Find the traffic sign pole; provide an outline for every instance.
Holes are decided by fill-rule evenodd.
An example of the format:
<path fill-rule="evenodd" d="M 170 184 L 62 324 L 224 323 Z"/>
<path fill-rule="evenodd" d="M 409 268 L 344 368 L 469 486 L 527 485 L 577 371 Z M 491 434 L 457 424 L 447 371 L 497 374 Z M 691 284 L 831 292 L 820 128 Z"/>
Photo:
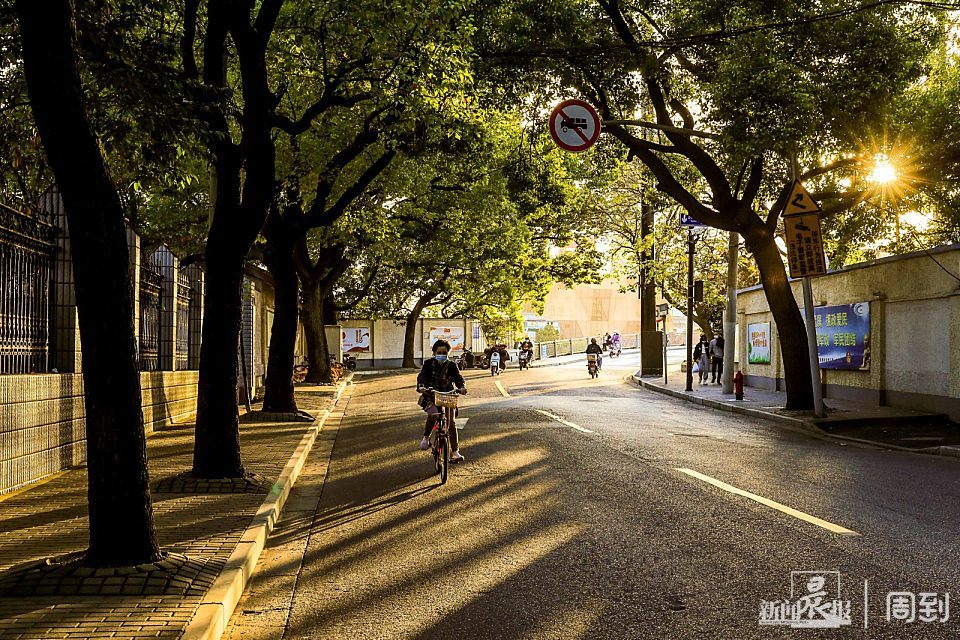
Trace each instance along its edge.
<path fill-rule="evenodd" d="M 794 180 L 783 213 L 792 276 L 801 276 L 804 302 L 804 315 L 815 416 L 823 419 L 825 415 L 815 321 L 815 311 L 812 291 L 811 274 L 817 275 L 825 272 L 825 261 L 823 257 L 822 239 L 819 218 L 820 208 L 796 177 L 797 172 L 795 158 L 793 164 Z"/>
<path fill-rule="evenodd" d="M 819 357 L 816 333 L 814 306 L 811 281 L 809 276 L 802 278 L 804 305 L 804 312 L 806 324 L 806 329 L 813 393 L 815 414 L 816 418 L 825 418 L 825 412 L 819 363 Z"/>

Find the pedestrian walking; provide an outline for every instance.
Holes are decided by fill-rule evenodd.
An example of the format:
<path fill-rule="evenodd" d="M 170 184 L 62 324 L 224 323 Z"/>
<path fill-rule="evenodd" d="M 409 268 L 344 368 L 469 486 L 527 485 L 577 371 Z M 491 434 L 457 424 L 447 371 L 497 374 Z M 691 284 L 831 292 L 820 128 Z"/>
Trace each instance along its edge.
<path fill-rule="evenodd" d="M 718 332 L 714 338 L 710 343 L 709 348 L 712 363 L 711 376 L 711 383 L 715 383 L 720 384 L 723 370 L 724 340 L 722 333 Z"/>
<path fill-rule="evenodd" d="M 703 385 L 707 383 L 707 379 L 710 370 L 709 359 L 709 343 L 704 335 L 701 335 L 700 340 L 695 347 L 693 353 L 693 359 L 697 369 L 699 384 Z"/>

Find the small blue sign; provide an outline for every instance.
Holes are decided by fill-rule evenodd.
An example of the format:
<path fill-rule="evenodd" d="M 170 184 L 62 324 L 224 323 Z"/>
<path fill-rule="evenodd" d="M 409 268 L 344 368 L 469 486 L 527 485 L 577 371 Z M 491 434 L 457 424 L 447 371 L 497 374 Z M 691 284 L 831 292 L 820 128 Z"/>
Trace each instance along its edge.
<path fill-rule="evenodd" d="M 680 223 L 682 226 L 699 227 L 704 227 L 709 225 L 700 222 L 688 214 L 680 213 Z"/>

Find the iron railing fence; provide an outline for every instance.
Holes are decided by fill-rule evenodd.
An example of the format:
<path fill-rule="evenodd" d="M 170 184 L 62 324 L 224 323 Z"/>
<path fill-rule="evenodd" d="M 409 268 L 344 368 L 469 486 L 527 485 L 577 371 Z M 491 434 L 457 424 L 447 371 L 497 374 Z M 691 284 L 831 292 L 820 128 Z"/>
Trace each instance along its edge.
<path fill-rule="evenodd" d="M 554 341 L 534 343 L 534 358 L 541 359 L 571 355 L 584 352 L 590 341 L 590 337 L 578 337 L 580 338 L 562 339 Z M 621 334 L 621 349 L 634 349 L 639 348 L 640 340 L 640 334 Z M 599 344 L 602 340 L 602 336 L 596 336 Z"/>
<path fill-rule="evenodd" d="M 52 278 L 55 249 L 55 228 L 46 220 L 0 205 L 0 374 L 44 373 L 49 370 Z"/>
<path fill-rule="evenodd" d="M 176 302 L 176 323 L 177 329 L 175 351 L 175 370 L 185 370 L 189 368 L 190 345 L 190 329 L 191 295 L 192 289 L 188 275 L 181 270 L 178 274 L 178 282 Z"/>
<path fill-rule="evenodd" d="M 160 336 L 162 300 L 162 274 L 158 265 L 154 263 L 150 256 L 145 256 L 141 262 L 139 287 L 140 291 L 139 349 L 138 354 L 140 371 L 157 371 L 160 367 Z"/>

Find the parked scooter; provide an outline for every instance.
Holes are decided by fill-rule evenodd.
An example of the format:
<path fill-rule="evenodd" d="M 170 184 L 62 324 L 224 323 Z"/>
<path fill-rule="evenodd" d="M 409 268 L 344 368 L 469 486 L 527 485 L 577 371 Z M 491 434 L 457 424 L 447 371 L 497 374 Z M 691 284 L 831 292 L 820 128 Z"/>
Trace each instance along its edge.
<path fill-rule="evenodd" d="M 357 366 L 357 359 L 355 355 L 349 354 L 343 354 L 343 363 L 347 369 L 352 371 L 356 370 Z"/>
<path fill-rule="evenodd" d="M 588 371 L 592 378 L 597 378 L 599 373 L 599 354 L 593 353 L 587 355 L 587 365 Z"/>

